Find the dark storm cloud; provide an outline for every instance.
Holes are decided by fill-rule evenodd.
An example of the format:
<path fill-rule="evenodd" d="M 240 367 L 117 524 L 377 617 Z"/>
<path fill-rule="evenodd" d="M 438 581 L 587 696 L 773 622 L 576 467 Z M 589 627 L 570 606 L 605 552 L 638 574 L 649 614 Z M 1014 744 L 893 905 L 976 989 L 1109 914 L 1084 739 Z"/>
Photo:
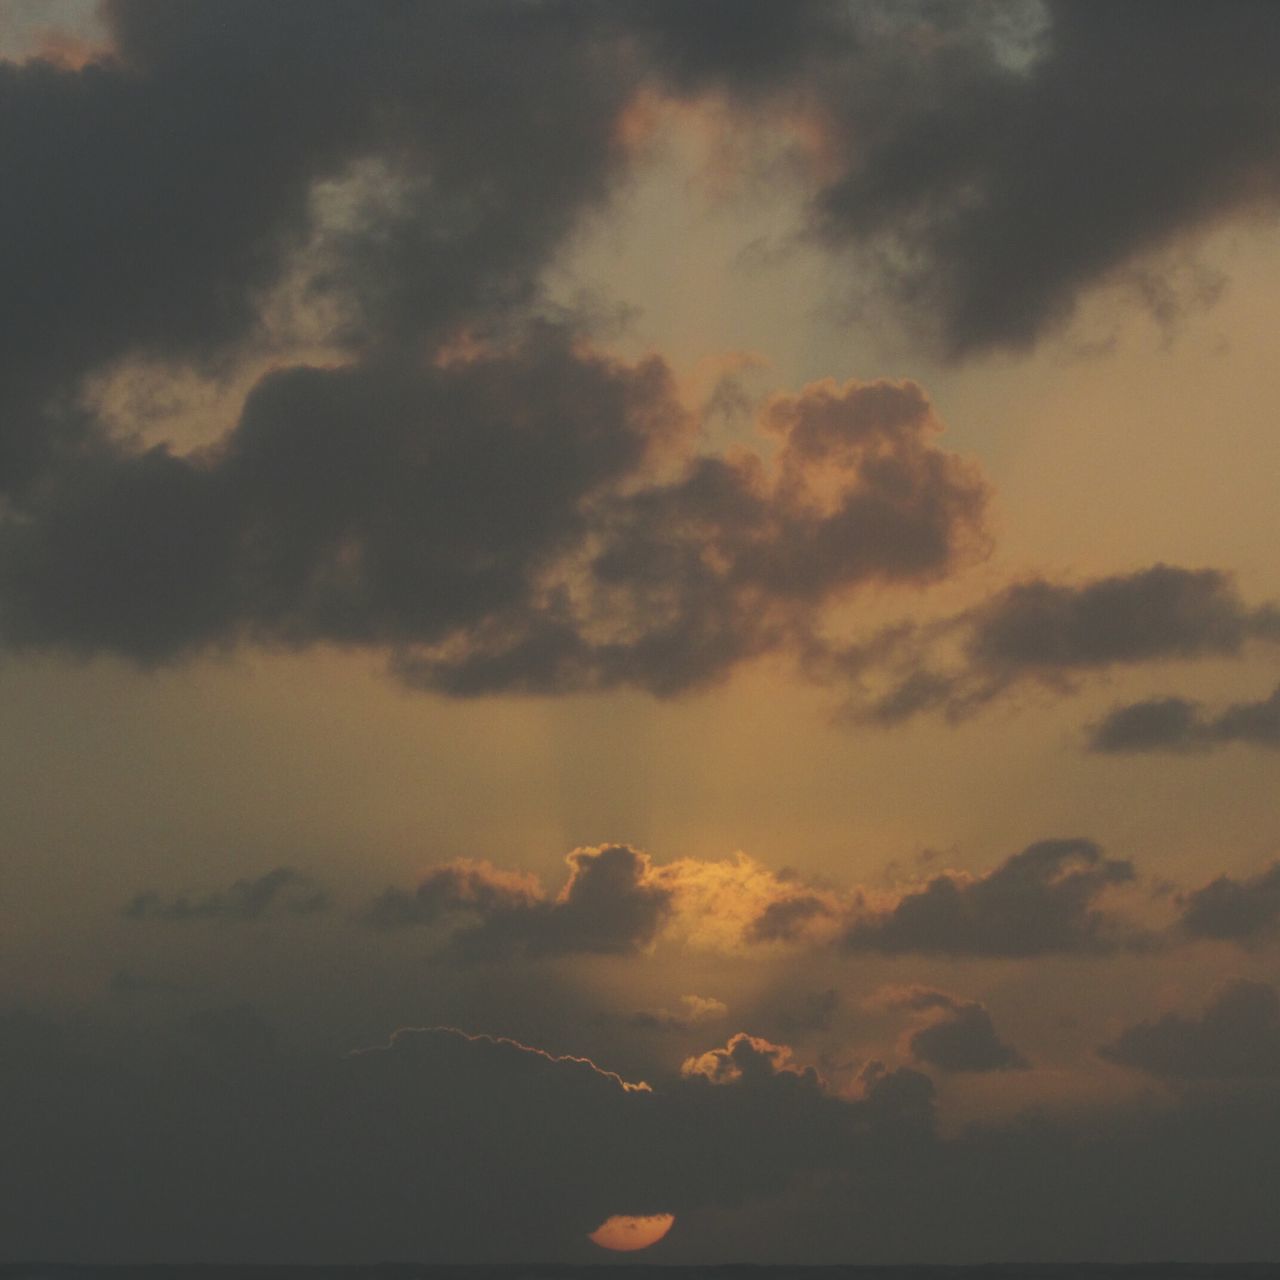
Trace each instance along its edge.
<path fill-rule="evenodd" d="M 1181 913 L 1178 925 L 1183 932 L 1195 938 L 1237 941 L 1243 943 L 1262 940 L 1275 934 L 1280 918 L 1280 861 L 1252 877 L 1237 879 L 1223 874 L 1201 888 L 1180 896 Z"/>
<path fill-rule="evenodd" d="M 1200 704 L 1178 697 L 1158 698 L 1117 707 L 1090 729 L 1088 744 L 1091 750 L 1104 753 L 1171 752 L 1193 752 L 1233 743 L 1280 748 L 1280 689 L 1280 685 L 1267 697 L 1260 700 L 1234 703 L 1215 715 L 1206 715 Z"/>
<path fill-rule="evenodd" d="M 0 486 L 21 487 L 86 431 L 85 420 L 60 408 L 83 373 L 137 353 L 205 362 L 256 331 L 262 296 L 318 237 L 314 188 L 376 158 L 397 196 L 372 217 L 351 216 L 310 258 L 311 295 L 337 296 L 362 344 L 411 341 L 464 318 L 527 299 L 538 271 L 582 208 L 604 196 L 617 158 L 613 126 L 631 91 L 631 79 L 607 43 L 590 40 L 591 25 L 566 7 L 454 0 L 422 7 L 348 0 L 283 0 L 279 3 L 113 0 L 103 9 L 114 52 L 78 72 L 40 61 L 0 64 L 0 158 L 10 196 L 0 217 L 0 249 L 9 286 L 0 305 L 0 359 L 6 387 L 0 423 Z"/>
<path fill-rule="evenodd" d="M 215 919 L 228 920 L 255 920 L 269 914 L 310 915 L 326 910 L 330 904 L 329 896 L 311 877 L 292 868 L 283 867 L 274 869 L 256 878 L 239 879 L 227 888 L 197 897 L 179 896 L 168 900 L 156 891 L 140 891 L 123 909 L 123 914 L 130 919 L 181 922 Z"/>
<path fill-rule="evenodd" d="M 653 941 L 672 910 L 672 890 L 654 881 L 648 855 L 624 845 L 575 850 L 567 857 L 571 877 L 555 899 L 547 899 L 534 878 L 499 870 L 483 863 L 452 863 L 433 870 L 412 892 L 389 888 L 371 907 L 370 922 L 385 927 L 412 925 L 453 925 L 446 950 L 461 959 L 483 960 L 518 954 L 533 957 L 620 953 L 641 949 Z"/>
<path fill-rule="evenodd" d="M 894 625 L 863 644 L 811 653 L 812 669 L 819 678 L 853 680 L 855 691 L 846 711 L 855 719 L 888 727 L 925 712 L 939 712 L 956 721 L 1028 682 L 1058 692 L 1071 692 L 1082 678 L 1117 667 L 1152 662 L 1238 656 L 1250 642 L 1280 642 L 1280 609 L 1273 603 L 1251 606 L 1242 600 L 1230 574 L 1216 569 L 1194 570 L 1161 563 L 1132 573 L 1110 576 L 1077 585 L 1037 578 L 1015 584 L 974 608 L 936 623 Z M 1137 713 L 1119 729 L 1142 733 L 1174 730 L 1186 712 L 1171 704 L 1160 704 Z M 1218 731 L 1236 737 L 1264 734 L 1266 713 L 1233 707 Z"/>
<path fill-rule="evenodd" d="M 1279 196 L 1280 106 L 1272 70 L 1280 53 L 1280 12 L 1267 0 L 1208 5 L 1196 0 L 1148 0 L 1116 5 L 1054 0 L 1042 9 L 1024 6 L 1025 32 L 994 26 L 992 15 L 1010 6 L 921 6 L 904 8 L 897 23 L 862 23 L 863 38 L 851 58 L 837 52 L 816 96 L 846 167 L 819 195 L 820 227 L 830 241 L 871 251 L 881 261 L 883 286 L 955 357 L 997 348 L 1026 348 L 1069 317 L 1088 288 L 1119 279 L 1145 280 L 1156 309 L 1176 307 L 1176 300 L 1146 263 L 1227 218 L 1275 211 Z M 1037 12 L 1048 18 L 1042 31 L 1034 31 Z"/>
<path fill-rule="evenodd" d="M 859 679 L 878 664 L 895 682 L 853 712 L 886 724 L 935 706 L 959 715 L 1025 677 L 1051 682 L 1114 663 L 1234 651 L 1249 633 L 1280 634 L 1280 614 L 1250 615 L 1222 575 L 1161 567 L 1076 588 L 1025 582 L 945 632 L 965 650 L 960 669 L 931 666 L 934 631 L 907 627 L 889 644 L 833 650 L 818 641 L 826 611 L 869 583 L 930 583 L 982 548 L 985 487 L 973 467 L 936 446 L 937 422 L 921 389 L 907 382 L 823 383 L 772 401 L 761 417 L 776 449 L 703 454 L 660 358 L 629 365 L 593 354 L 572 322 L 536 322 L 541 274 L 589 212 L 604 206 L 626 166 L 624 113 L 641 91 L 799 97 L 836 131 L 860 119 L 857 167 L 826 202 L 832 220 L 876 236 L 882 204 L 905 236 L 921 235 L 928 276 L 955 302 L 991 267 L 1009 306 L 1040 314 L 979 253 L 959 276 L 934 268 L 1027 221 L 1005 187 L 1028 180 L 1022 123 L 1059 102 L 1068 131 L 1080 110 L 1058 82 L 1075 74 L 1115 90 L 1116 52 L 1094 67 L 1095 42 L 1155 40 L 1155 67 L 1171 75 L 1203 20 L 1180 6 L 1172 23 L 1054 10 L 1043 57 L 1011 70 L 1017 28 L 981 6 L 960 17 L 932 6 L 585 5 L 487 0 L 408 6 L 347 1 L 217 4 L 117 0 L 105 10 L 114 50 L 78 72 L 41 61 L 0 65 L 0 156 L 13 194 L 0 219 L 13 282 L 0 311 L 9 401 L 0 406 L 0 482 L 10 490 L 0 529 L 0 638 L 6 646 L 165 661 L 236 643 L 373 645 L 408 685 L 459 695 L 633 687 L 670 695 L 714 682 L 757 655 L 781 652 Z M 189 454 L 108 437 L 78 400 L 86 377 L 133 358 L 210 367 L 277 340 L 263 310 L 284 285 L 330 318 L 323 340 L 343 354 L 327 367 L 285 366 L 258 383 L 223 439 Z M 993 115 L 993 151 L 975 179 L 971 111 L 995 85 L 1032 95 L 1035 111 Z M 1066 279 L 1046 281 L 1014 254 L 1025 295 L 1067 297 L 1090 276 L 1067 255 Z M 950 122 L 952 166 L 905 160 L 939 120 Z M 898 216 L 936 203 L 935 182 L 978 194 L 942 221 Z M 1213 125 L 1227 133 L 1258 101 L 1247 73 Z M 1212 23 L 1211 45 L 1234 49 L 1245 6 Z M 1100 220 L 1072 217 L 1070 240 Z M 1107 184 L 1072 182 L 1104 202 Z M 996 341 L 999 316 L 973 342 Z"/>
<path fill-rule="evenodd" d="M 296 1060 L 243 1033 L 257 1022 L 225 1012 L 208 1029 L 220 1052 L 158 1049 L 129 1065 L 33 1017 L 0 1018 L 0 1079 L 15 1110 L 0 1157 L 6 1183 L 21 1170 L 0 1209 L 5 1255 L 100 1261 L 163 1255 L 187 1259 L 301 1261 L 376 1258 L 467 1261 L 591 1257 L 584 1236 L 612 1213 L 683 1212 L 771 1195 L 812 1171 L 862 1167 L 873 1177 L 884 1152 L 919 1148 L 932 1132 L 932 1091 L 910 1071 L 888 1074 L 857 1102 L 832 1096 L 814 1073 L 790 1068 L 785 1047 L 738 1036 L 723 1050 L 736 1064 L 714 1082 L 701 1073 L 634 1084 L 584 1058 L 563 1057 L 507 1039 L 438 1028 L 401 1030 L 384 1046 L 334 1061 Z"/>
<path fill-rule="evenodd" d="M 1099 1049 L 1100 1055 L 1111 1062 L 1138 1068 L 1158 1076 L 1180 1079 L 1234 1079 L 1256 1077 L 1280 1077 L 1280 1001 L 1273 986 L 1242 980 L 1223 988 L 1196 1018 L 1169 1012 L 1154 1022 L 1143 1022 L 1126 1028 L 1113 1042 Z"/>
<path fill-rule="evenodd" d="M 692 1059 L 684 1077 L 653 1077 L 647 1090 L 596 1062 L 449 1028 L 401 1030 L 387 1045 L 340 1059 L 297 1058 L 223 1023 L 216 1054 L 158 1041 L 123 1059 L 92 1038 L 28 1014 L 0 1015 L 0 1081 L 9 1104 L 1 1156 L 0 1234 L 6 1259 L 48 1257 L 96 1263 L 173 1256 L 196 1261 L 329 1262 L 375 1257 L 427 1261 L 593 1261 L 585 1236 L 611 1213 L 675 1213 L 678 1224 L 654 1262 L 733 1254 L 733 1241 L 762 1260 L 834 1262 L 853 1256 L 891 1260 L 1105 1256 L 1272 1257 L 1278 1244 L 1270 1178 L 1280 1118 L 1271 1094 L 1189 1091 L 1162 1108 L 1117 1107 L 1059 1122 L 1040 1114 L 943 1137 L 936 1129 L 934 1087 L 920 1071 L 868 1069 L 858 1097 L 838 1096 L 778 1044 L 745 1034 Z M 1275 1069 L 1241 1044 L 1248 1072 Z M 1274 1028 L 1274 1012 L 1246 1025 Z"/>
<path fill-rule="evenodd" d="M 986 875 L 973 877 L 958 873 L 941 873 L 917 890 L 905 893 L 894 906 L 857 915 L 842 940 L 846 949 L 894 954 L 910 952 L 997 957 L 1022 957 L 1060 953 L 1104 953 L 1140 942 L 1132 928 L 1109 916 L 1100 905 L 1107 891 L 1135 879 L 1131 862 L 1106 858 L 1094 842 L 1081 839 L 1042 840 L 1015 854 Z"/>

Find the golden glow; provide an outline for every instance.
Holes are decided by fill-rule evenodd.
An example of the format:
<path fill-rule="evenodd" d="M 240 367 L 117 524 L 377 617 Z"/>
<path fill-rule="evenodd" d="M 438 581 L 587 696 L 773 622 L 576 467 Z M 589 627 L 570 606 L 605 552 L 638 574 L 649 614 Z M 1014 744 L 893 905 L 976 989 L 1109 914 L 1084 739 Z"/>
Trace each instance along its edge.
<path fill-rule="evenodd" d="M 608 1218 L 594 1231 L 589 1234 L 589 1239 L 603 1248 L 615 1251 L 638 1251 L 649 1247 L 661 1240 L 669 1231 L 675 1220 L 673 1214 L 659 1214 L 647 1216 L 615 1215 Z"/>

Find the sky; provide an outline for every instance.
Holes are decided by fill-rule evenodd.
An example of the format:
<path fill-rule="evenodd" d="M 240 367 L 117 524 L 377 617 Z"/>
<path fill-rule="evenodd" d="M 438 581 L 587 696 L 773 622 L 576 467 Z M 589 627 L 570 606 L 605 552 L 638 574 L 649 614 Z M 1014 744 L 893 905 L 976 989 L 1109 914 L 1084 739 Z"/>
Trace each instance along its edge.
<path fill-rule="evenodd" d="M 1275 1181 L 1280 1143 L 1280 597 L 1276 330 L 1280 317 L 1280 8 L 1270 1 L 590 0 L 6 0 L 0 7 L 0 700 L 1 1261 L 900 1262 L 1277 1259 Z"/>

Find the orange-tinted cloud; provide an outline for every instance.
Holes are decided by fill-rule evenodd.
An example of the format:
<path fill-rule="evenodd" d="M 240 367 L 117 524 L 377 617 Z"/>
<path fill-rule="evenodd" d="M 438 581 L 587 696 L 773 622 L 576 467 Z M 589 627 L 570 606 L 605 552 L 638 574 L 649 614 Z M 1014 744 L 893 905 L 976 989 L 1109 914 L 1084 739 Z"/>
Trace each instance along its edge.
<path fill-rule="evenodd" d="M 483 862 L 454 862 L 432 869 L 413 891 L 389 887 L 372 905 L 367 918 L 378 927 L 441 926 L 451 929 L 447 949 L 458 958 L 483 959 L 518 953 L 532 956 L 620 953 L 647 948 L 661 937 L 697 948 L 730 951 L 765 942 L 813 942 L 835 938 L 845 909 L 838 892 L 814 887 L 785 872 L 774 872 L 742 853 L 725 860 L 682 859 L 657 864 L 648 853 L 624 844 L 576 849 L 566 857 L 570 877 L 554 896 L 548 895 L 534 876 L 502 870 Z"/>

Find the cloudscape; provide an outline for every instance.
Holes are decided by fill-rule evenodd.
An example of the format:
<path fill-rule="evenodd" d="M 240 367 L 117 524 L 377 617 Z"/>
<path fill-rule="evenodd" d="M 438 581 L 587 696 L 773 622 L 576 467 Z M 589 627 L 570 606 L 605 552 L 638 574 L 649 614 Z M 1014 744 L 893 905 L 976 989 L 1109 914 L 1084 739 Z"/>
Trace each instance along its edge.
<path fill-rule="evenodd" d="M 1274 1156 L 1280 1140 L 1280 432 L 1280 88 L 1280 6 L 1268 0 L 10 0 L 0 10 L 0 685 L 4 702 L 0 919 L 0 1262 L 368 1263 L 1259 1261 L 1280 1259 Z"/>

